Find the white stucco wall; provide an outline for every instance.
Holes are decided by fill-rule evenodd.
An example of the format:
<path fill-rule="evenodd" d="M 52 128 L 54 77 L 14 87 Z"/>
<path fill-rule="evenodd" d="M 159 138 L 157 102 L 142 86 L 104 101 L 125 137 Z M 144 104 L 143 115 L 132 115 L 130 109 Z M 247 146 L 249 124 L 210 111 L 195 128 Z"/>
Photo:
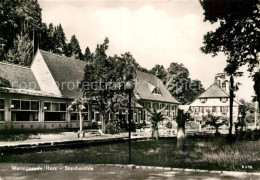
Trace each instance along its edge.
<path fill-rule="evenodd" d="M 45 92 L 51 93 L 57 95 L 57 96 L 61 96 L 61 93 L 58 87 L 55 82 L 55 81 L 46 64 L 39 50 L 37 53 L 35 57 L 31 66 L 32 72 L 34 73 L 35 77 L 37 80 L 41 90 Z"/>
<path fill-rule="evenodd" d="M 198 98 L 190 105 L 193 112 L 192 115 L 194 116 L 198 116 L 199 120 L 202 115 L 206 115 L 207 114 L 206 109 L 207 106 L 210 110 L 210 114 L 211 113 L 216 116 L 224 116 L 229 117 L 229 100 L 228 98 L 226 102 L 223 102 L 219 99 L 221 98 L 207 98 L 207 99 L 203 104 L 199 98 Z M 234 101 L 233 108 L 233 114 L 234 122 L 237 121 L 238 114 L 238 110 L 239 104 L 238 102 Z M 227 109 L 227 111 L 224 115 L 221 111 L 221 107 L 226 107 Z M 199 106 L 199 112 L 194 112 L 194 108 L 198 108 Z M 212 107 L 216 107 L 216 112 L 212 112 Z M 204 112 L 202 112 L 202 108 L 204 108 Z"/>

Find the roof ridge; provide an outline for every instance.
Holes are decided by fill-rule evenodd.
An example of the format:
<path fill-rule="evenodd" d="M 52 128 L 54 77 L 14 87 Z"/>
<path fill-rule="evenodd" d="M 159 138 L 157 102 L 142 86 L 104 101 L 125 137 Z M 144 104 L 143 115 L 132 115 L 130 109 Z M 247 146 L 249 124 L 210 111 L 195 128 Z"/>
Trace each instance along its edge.
<path fill-rule="evenodd" d="M 215 82 L 212 84 L 203 92 L 197 97 L 195 99 L 193 102 L 198 98 L 200 97 L 210 89 L 213 85 L 217 85 L 222 92 L 224 92 L 229 98 L 229 94 L 225 91 Z"/>
<path fill-rule="evenodd" d="M 3 64 L 16 67 L 21 68 L 28 69 L 32 69 L 30 67 L 19 65 L 7 62 L 3 61 L 4 62 L 0 62 L 0 64 Z"/>
<path fill-rule="evenodd" d="M 230 96 L 226 91 L 221 88 L 219 84 L 215 83 L 226 95 Z"/>
<path fill-rule="evenodd" d="M 67 60 L 80 62 L 83 63 L 87 63 L 84 61 L 78 60 L 74 58 L 69 57 L 60 55 L 56 53 L 50 52 L 40 49 L 38 50 L 41 52 L 42 52 L 46 53 L 50 55 L 58 56 L 59 57 Z"/>

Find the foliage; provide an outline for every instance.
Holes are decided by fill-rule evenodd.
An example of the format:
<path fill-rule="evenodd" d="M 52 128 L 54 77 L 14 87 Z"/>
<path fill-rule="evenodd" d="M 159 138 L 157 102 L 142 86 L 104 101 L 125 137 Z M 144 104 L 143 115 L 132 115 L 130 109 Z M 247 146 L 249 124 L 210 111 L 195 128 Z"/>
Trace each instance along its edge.
<path fill-rule="evenodd" d="M 169 121 L 166 123 L 166 127 L 170 129 L 173 127 L 171 126 L 173 126 L 171 121 Z"/>
<path fill-rule="evenodd" d="M 84 93 L 84 96 L 94 103 L 98 105 L 101 113 L 106 121 L 108 118 L 108 114 L 109 112 L 113 113 L 117 111 L 119 107 L 127 104 L 128 100 L 124 90 L 124 82 L 134 79 L 136 75 L 134 65 L 135 61 L 130 53 L 126 53 L 119 56 L 116 55 L 112 57 L 107 56 L 106 52 L 108 48 L 109 41 L 107 37 L 102 45 L 98 45 L 93 56 L 93 60 L 86 65 L 83 79 L 79 87 Z"/>
<path fill-rule="evenodd" d="M 158 126 L 159 122 L 160 122 L 166 119 L 166 117 L 164 113 L 163 112 L 164 109 L 160 110 L 157 111 L 155 108 L 153 110 L 147 109 L 150 113 L 150 117 L 152 118 L 150 118 L 152 126 L 152 129 L 157 130 L 158 130 Z"/>
<path fill-rule="evenodd" d="M 79 41 L 77 39 L 75 35 L 74 34 L 71 38 L 70 42 L 67 44 L 64 52 L 67 57 L 71 57 L 71 56 L 75 58 L 76 59 L 84 60 L 83 59 L 83 55 L 81 51 L 80 44 L 79 46 Z"/>
<path fill-rule="evenodd" d="M 219 134 L 218 130 L 219 128 L 220 127 L 224 125 L 227 125 L 228 123 L 228 122 L 227 118 L 220 116 L 215 116 L 211 114 L 207 114 L 209 115 L 203 117 L 204 119 L 205 120 L 206 120 L 205 124 L 208 125 L 209 125 L 215 128 L 216 130 L 216 134 Z"/>
<path fill-rule="evenodd" d="M 0 34 L 1 45 L 0 52 L 0 58 L 1 60 L 5 59 L 10 49 L 14 48 L 15 45 L 17 40 L 17 37 L 22 34 L 27 34 L 30 38 L 32 40 L 33 31 L 38 31 L 40 27 L 41 23 L 41 9 L 39 5 L 38 1 L 26 0 L 21 1 L 19 0 L 2 0 L 0 3 L 0 20 L 1 18 L 0 29 L 1 29 Z"/>
<path fill-rule="evenodd" d="M 106 125 L 105 132 L 107 134 L 115 134 L 120 133 L 120 129 L 121 130 L 116 124 L 117 123 L 112 122 L 108 122 Z"/>
<path fill-rule="evenodd" d="M 211 23 L 219 23 L 220 26 L 213 32 L 213 31 L 208 32 L 204 37 L 204 46 L 201 48 L 204 53 L 209 54 L 213 54 L 215 57 L 219 52 L 223 52 L 227 57 L 227 65 L 225 69 L 226 73 L 233 74 L 239 67 L 248 63 L 248 70 L 252 71 L 254 67 L 258 64 L 257 58 L 257 54 L 260 48 L 259 42 L 260 34 L 259 25 L 260 27 L 259 16 L 260 4 L 258 0 L 200 0 L 202 7 L 204 11 L 204 21 L 208 21 Z"/>
<path fill-rule="evenodd" d="M 146 127 L 147 125 L 146 121 L 144 120 L 145 121 L 141 121 L 143 122 L 136 125 L 136 129 L 141 129 Z"/>
<path fill-rule="evenodd" d="M 254 102 L 248 102 L 243 99 L 240 99 L 239 101 L 242 105 L 244 109 L 243 112 L 245 112 L 254 113 L 255 111 L 255 106 Z"/>
<path fill-rule="evenodd" d="M 26 66 L 30 66 L 32 59 L 32 43 L 28 36 L 29 35 L 24 35 L 20 34 L 22 35 L 18 35 L 17 40 L 15 40 L 13 48 L 9 49 L 6 60 L 7 62 L 20 65 Z"/>
<path fill-rule="evenodd" d="M 150 71 L 150 73 L 155 75 L 160 79 L 163 81 L 165 80 L 167 73 L 163 65 L 156 64 Z"/>
<path fill-rule="evenodd" d="M 88 46 L 85 50 L 85 52 L 83 56 L 83 60 L 86 61 L 92 61 L 93 54 L 91 52 Z"/>
<path fill-rule="evenodd" d="M 256 100 L 260 105 L 260 70 L 257 71 L 259 72 L 255 72 L 255 74 L 253 76 L 254 86 L 253 86 L 256 96 Z M 260 109 L 260 106 L 259 107 Z"/>
<path fill-rule="evenodd" d="M 238 140 L 251 141 L 255 141 L 260 140 L 260 130 L 258 129 L 254 129 L 256 130 L 252 130 L 240 131 L 238 135 L 237 134 L 237 138 Z"/>
<path fill-rule="evenodd" d="M 199 80 L 191 80 L 189 77 L 189 72 L 187 68 L 182 64 L 175 63 L 171 63 L 169 68 L 167 69 L 167 73 L 166 77 L 164 81 L 165 85 L 172 95 L 174 97 L 180 102 L 183 104 L 185 104 L 189 102 L 191 102 L 200 94 L 205 90 Z"/>
<path fill-rule="evenodd" d="M 159 122 L 163 121 L 163 120 L 167 119 L 165 114 L 163 112 L 165 108 L 164 108 L 160 110 L 156 110 L 155 108 L 152 110 L 148 108 L 147 107 L 147 111 L 151 114 L 147 114 L 150 116 L 152 131 L 152 137 L 156 137 L 154 138 L 159 139 L 159 134 L 158 130 L 159 130 L 158 126 Z"/>
<path fill-rule="evenodd" d="M 64 32 L 61 24 L 58 25 L 58 26 L 54 28 L 53 37 L 54 48 L 53 51 L 55 53 L 60 54 L 62 55 L 65 50 L 66 43 L 66 39 L 65 34 Z"/>

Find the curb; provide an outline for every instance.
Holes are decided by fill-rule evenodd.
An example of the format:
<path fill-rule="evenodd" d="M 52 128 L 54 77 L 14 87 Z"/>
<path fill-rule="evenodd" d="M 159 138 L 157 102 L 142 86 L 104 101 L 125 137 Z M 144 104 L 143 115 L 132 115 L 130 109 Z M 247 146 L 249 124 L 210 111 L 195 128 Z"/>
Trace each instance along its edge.
<path fill-rule="evenodd" d="M 110 166 L 118 167 L 126 169 L 138 169 L 155 170 L 172 171 L 190 172 L 206 173 L 219 174 L 234 176 L 235 175 L 251 175 L 260 176 L 260 172 L 251 172 L 233 171 L 223 171 L 213 170 L 197 169 L 179 168 L 164 167 L 156 166 L 146 166 L 130 164 L 129 165 L 119 164 L 97 164 L 99 165 Z"/>
<path fill-rule="evenodd" d="M 124 142 L 128 141 L 128 138 L 124 137 L 114 137 L 116 138 L 112 138 L 92 139 L 81 139 L 60 141 L 42 142 L 37 142 L 30 144 L 20 144 L 14 145 L 0 146 L 0 155 L 9 154 L 21 153 L 26 152 L 37 152 L 41 150 L 47 150 L 59 148 L 70 148 L 74 147 L 74 148 L 78 147 L 82 147 L 94 145 L 104 145 L 110 143 L 115 143 Z M 130 140 L 135 141 L 140 141 L 150 139 L 146 137 L 136 137 L 138 138 L 133 138 Z"/>

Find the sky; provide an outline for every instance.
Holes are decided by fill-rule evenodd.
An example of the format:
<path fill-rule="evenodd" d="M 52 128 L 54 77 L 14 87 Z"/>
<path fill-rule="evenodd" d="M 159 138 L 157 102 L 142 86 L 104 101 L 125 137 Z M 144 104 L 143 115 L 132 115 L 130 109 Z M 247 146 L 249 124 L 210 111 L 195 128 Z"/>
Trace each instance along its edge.
<path fill-rule="evenodd" d="M 52 23 L 55 25 L 61 24 L 69 42 L 71 36 L 75 34 L 84 53 L 86 47 L 89 47 L 92 52 L 95 50 L 97 44 L 101 44 L 107 36 L 110 39 L 108 55 L 121 54 L 129 51 L 139 64 L 143 67 L 150 69 L 157 64 L 161 64 L 167 69 L 171 62 L 183 63 L 189 70 L 191 78 L 201 80 L 204 87 L 208 88 L 214 81 L 215 74 L 222 72 L 226 64 L 226 58 L 222 53 L 215 57 L 201 53 L 200 49 L 203 45 L 203 35 L 210 31 L 214 31 L 218 26 L 218 24 L 212 24 L 203 21 L 203 10 L 198 0 L 100 0 L 38 0 L 42 10 L 42 20 L 47 24 Z M 247 72 L 246 67 L 241 69 L 245 73 L 243 77 L 235 80 L 241 83 L 240 89 L 237 93 L 237 98 L 243 98 L 249 101 L 254 94 L 253 87 L 253 83 Z"/>

